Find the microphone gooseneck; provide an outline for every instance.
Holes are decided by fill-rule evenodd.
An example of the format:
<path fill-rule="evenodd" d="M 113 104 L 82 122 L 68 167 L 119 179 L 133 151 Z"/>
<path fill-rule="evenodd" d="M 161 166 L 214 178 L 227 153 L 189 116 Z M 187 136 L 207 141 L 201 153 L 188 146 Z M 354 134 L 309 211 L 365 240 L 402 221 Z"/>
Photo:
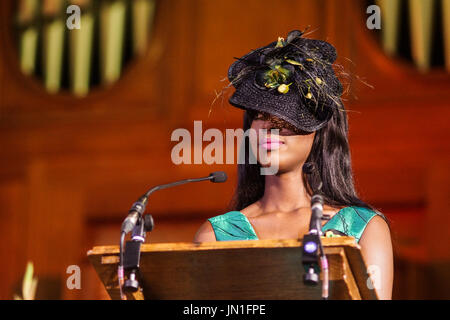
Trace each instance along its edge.
<path fill-rule="evenodd" d="M 132 231 L 138 220 L 144 214 L 148 199 L 151 194 L 156 191 L 188 183 L 194 182 L 198 182 L 208 180 L 215 183 L 221 183 L 227 181 L 227 176 L 225 172 L 221 171 L 217 171 L 212 173 L 206 177 L 190 179 L 186 179 L 166 184 L 156 186 L 150 189 L 133 204 L 126 219 L 124 221 L 121 228 L 122 232 L 128 233 Z"/>
<path fill-rule="evenodd" d="M 311 216 L 309 230 L 311 232 L 315 232 L 312 230 L 316 230 L 317 233 L 320 234 L 321 228 L 321 222 L 323 214 L 323 205 L 324 201 L 322 196 L 318 194 L 312 196 L 311 201 L 311 210 L 312 214 Z"/>

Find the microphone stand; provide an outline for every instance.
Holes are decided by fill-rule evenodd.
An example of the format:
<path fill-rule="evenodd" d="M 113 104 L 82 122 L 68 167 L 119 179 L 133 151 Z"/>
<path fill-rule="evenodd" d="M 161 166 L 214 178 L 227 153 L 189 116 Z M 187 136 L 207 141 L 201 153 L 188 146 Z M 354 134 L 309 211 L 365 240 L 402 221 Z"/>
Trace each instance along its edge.
<path fill-rule="evenodd" d="M 155 186 L 149 190 L 134 203 L 131 208 L 127 217 L 122 224 L 119 249 L 118 281 L 121 299 L 125 301 L 126 297 L 123 291 L 132 292 L 136 292 L 139 288 L 139 267 L 141 246 L 145 241 L 146 233 L 152 230 L 154 226 L 153 216 L 149 215 L 144 215 L 145 210 L 149 197 L 153 192 L 171 187 L 193 182 L 207 181 L 208 180 L 215 183 L 221 183 L 227 181 L 227 176 L 225 172 L 217 171 L 212 173 L 207 177 L 191 179 L 186 179 L 162 185 Z M 127 241 L 124 249 L 125 235 L 132 231 L 131 241 Z M 125 276 L 125 271 L 129 273 L 128 279 L 124 282 Z"/>
<path fill-rule="evenodd" d="M 322 289 L 322 299 L 328 299 L 329 279 L 328 261 L 324 251 L 321 239 L 322 232 L 321 229 L 321 221 L 330 219 L 329 215 L 323 215 L 323 198 L 319 195 L 314 195 L 311 200 L 312 204 L 312 212 L 310 221 L 309 232 L 303 237 L 302 244 L 302 261 L 305 271 L 303 281 L 305 285 L 316 286 L 319 282 L 319 275 L 322 269 L 323 274 Z"/>
<path fill-rule="evenodd" d="M 124 258 L 123 263 L 123 270 L 129 273 L 128 279 L 123 283 L 123 290 L 127 292 L 136 292 L 139 288 L 139 265 L 140 259 L 141 245 L 145 242 L 146 232 L 152 231 L 154 224 L 153 217 L 149 214 L 139 218 L 137 223 L 132 232 L 131 240 L 126 242 Z M 122 296 L 124 294 L 121 292 Z"/>

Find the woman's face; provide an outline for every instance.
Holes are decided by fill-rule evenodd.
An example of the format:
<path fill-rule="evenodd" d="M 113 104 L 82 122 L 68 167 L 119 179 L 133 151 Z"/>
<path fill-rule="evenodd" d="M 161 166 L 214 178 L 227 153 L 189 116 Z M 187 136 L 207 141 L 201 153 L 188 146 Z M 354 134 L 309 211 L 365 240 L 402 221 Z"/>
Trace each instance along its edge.
<path fill-rule="evenodd" d="M 315 132 L 311 133 L 302 132 L 283 120 L 265 113 L 254 113 L 250 129 L 254 129 L 254 134 L 250 134 L 250 140 L 251 146 L 257 146 L 258 150 L 256 158 L 262 167 L 274 166 L 278 160 L 278 173 L 285 173 L 302 167 L 306 160 L 311 150 L 315 134 Z M 278 134 L 271 133 L 271 129 L 278 129 Z M 267 153 L 267 158 L 264 158 L 265 150 Z"/>

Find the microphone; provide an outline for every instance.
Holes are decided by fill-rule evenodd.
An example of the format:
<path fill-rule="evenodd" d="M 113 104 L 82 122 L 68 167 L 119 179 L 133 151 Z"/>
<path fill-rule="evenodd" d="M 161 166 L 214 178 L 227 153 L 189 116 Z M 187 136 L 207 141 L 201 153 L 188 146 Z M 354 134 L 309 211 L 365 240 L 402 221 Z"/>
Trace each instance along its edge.
<path fill-rule="evenodd" d="M 324 201 L 322 196 L 318 194 L 316 194 L 312 196 L 311 201 L 311 208 L 312 214 L 311 216 L 309 228 L 310 232 L 314 230 L 316 230 L 318 234 L 320 234 L 321 226 L 321 222 L 323 215 L 323 205 Z"/>
<path fill-rule="evenodd" d="M 328 299 L 329 291 L 329 273 L 328 260 L 324 251 L 320 236 L 322 235 L 321 228 L 321 220 L 329 220 L 329 216 L 323 214 L 323 207 L 324 201 L 322 195 L 316 194 L 311 197 L 311 216 L 309 228 L 309 232 L 303 237 L 303 242 L 302 263 L 305 269 L 305 273 L 303 277 L 303 280 L 306 285 L 317 285 L 319 282 L 319 274 L 322 268 L 323 275 L 322 288 L 322 299 Z M 320 268 L 319 265 L 319 260 L 320 262 Z"/>
<path fill-rule="evenodd" d="M 218 183 L 222 183 L 226 181 L 227 179 L 227 175 L 225 172 L 221 171 L 218 171 L 211 173 L 208 178 L 212 179 L 211 180 L 211 182 Z"/>
<path fill-rule="evenodd" d="M 136 225 L 140 217 L 144 214 L 148 199 L 151 194 L 156 191 L 188 183 L 209 180 L 214 183 L 221 183 L 227 181 L 227 174 L 222 171 L 215 171 L 217 172 L 210 173 L 210 175 L 206 177 L 191 179 L 186 179 L 166 184 L 156 186 L 152 188 L 148 191 L 135 202 L 132 206 L 127 217 L 124 221 L 122 225 L 121 231 L 126 234 L 132 231 Z"/>

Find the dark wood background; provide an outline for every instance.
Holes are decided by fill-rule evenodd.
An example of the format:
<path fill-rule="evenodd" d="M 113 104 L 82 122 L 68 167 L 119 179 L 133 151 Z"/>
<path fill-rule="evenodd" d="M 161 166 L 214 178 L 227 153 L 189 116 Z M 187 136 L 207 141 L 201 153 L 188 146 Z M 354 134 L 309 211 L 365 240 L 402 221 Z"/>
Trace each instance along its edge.
<path fill-rule="evenodd" d="M 117 244 L 120 224 L 131 204 L 150 186 L 179 179 L 206 175 L 215 170 L 225 170 L 229 175 L 229 182 L 218 185 L 201 183 L 163 191 L 153 195 L 148 210 L 155 219 L 155 230 L 149 236 L 149 242 L 191 241 L 197 229 L 206 218 L 224 213 L 235 186 L 236 165 L 174 165 L 169 156 L 175 143 L 170 141 L 171 132 L 177 128 L 193 129 L 193 120 L 203 120 L 203 128 L 237 128 L 241 126 L 242 112 L 227 105 L 227 96 L 210 107 L 216 92 L 224 88 L 227 69 L 236 57 L 287 34 L 291 29 L 303 29 L 310 24 L 313 32 L 310 37 L 327 40 L 336 46 L 340 62 L 352 76 L 346 106 L 349 110 L 350 138 L 356 181 L 362 198 L 386 214 L 390 220 L 394 239 L 396 275 L 394 293 L 395 298 L 449 298 L 450 224 L 450 173 L 449 120 L 450 112 L 450 75 L 442 69 L 420 74 L 409 62 L 390 58 L 384 55 L 373 31 L 367 29 L 364 2 L 348 0 L 256 1 L 165 0 L 158 3 L 153 37 L 147 55 L 130 63 L 120 80 L 111 87 L 96 89 L 83 99 L 75 98 L 68 94 L 49 95 L 37 79 L 24 76 L 20 71 L 12 30 L 12 1 L 2 1 L 0 5 L 0 147 L 0 204 L 1 266 L 0 299 L 10 299 L 20 283 L 27 261 L 33 261 L 39 281 L 38 298 L 88 299 L 108 298 L 85 254 L 93 245 Z M 68 290 L 66 268 L 73 264 L 82 267 L 82 290 Z M 371 84 L 373 89 L 367 86 L 359 78 Z"/>

